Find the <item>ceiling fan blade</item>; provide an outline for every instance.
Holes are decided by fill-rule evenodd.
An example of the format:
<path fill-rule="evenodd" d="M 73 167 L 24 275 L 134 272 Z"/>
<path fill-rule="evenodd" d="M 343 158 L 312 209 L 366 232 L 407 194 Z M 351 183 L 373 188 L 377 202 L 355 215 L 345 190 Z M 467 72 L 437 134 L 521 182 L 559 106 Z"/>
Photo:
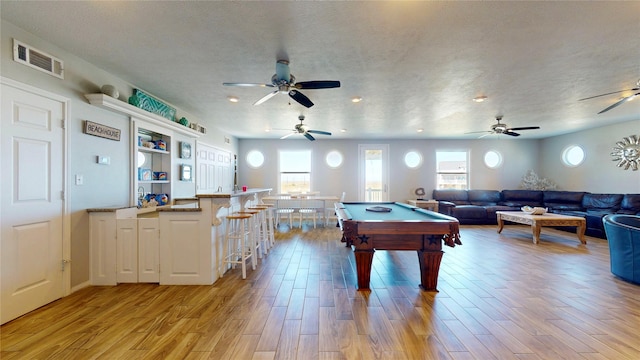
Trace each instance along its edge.
<path fill-rule="evenodd" d="M 288 134 L 281 137 L 280 139 L 285 139 L 297 133 L 294 132 L 292 132 Z"/>
<path fill-rule="evenodd" d="M 300 89 L 315 89 L 332 88 L 336 88 L 341 86 L 340 81 L 322 80 L 318 80 L 316 81 L 312 81 L 298 82 L 295 84 L 295 88 Z"/>
<path fill-rule="evenodd" d="M 325 135 L 333 135 L 331 134 L 333 133 L 324 131 L 318 130 L 308 130 L 305 132 L 318 134 Z"/>
<path fill-rule="evenodd" d="M 316 140 L 315 139 L 312 135 L 307 132 L 303 133 L 303 134 L 308 140 L 312 141 Z"/>
<path fill-rule="evenodd" d="M 289 96 L 302 105 L 308 108 L 312 107 L 314 105 L 308 97 L 298 91 L 294 90 L 290 90 L 292 91 L 289 91 Z"/>
<path fill-rule="evenodd" d="M 585 98 L 577 100 L 580 101 L 587 100 L 603 96 L 611 95 L 614 94 L 627 91 L 633 91 L 640 90 L 640 87 L 636 87 L 636 88 L 624 90 L 616 91 L 608 93 L 598 95 Z"/>
<path fill-rule="evenodd" d="M 639 95 L 640 95 L 640 93 L 637 93 L 626 97 L 622 99 L 610 106 L 599 112 L 597 113 L 599 114 L 603 113 L 612 109 L 620 105 L 626 101 L 632 100 L 634 98 Z"/>
<path fill-rule="evenodd" d="M 260 99 L 256 101 L 253 105 L 259 105 L 263 103 L 271 98 L 277 94 L 278 94 L 279 90 L 272 91 L 274 92 L 269 93 Z"/>
<path fill-rule="evenodd" d="M 540 129 L 540 127 L 538 126 L 535 126 L 531 127 L 519 127 L 511 128 L 507 129 L 507 131 L 518 130 L 529 130 Z"/>
<path fill-rule="evenodd" d="M 513 132 L 509 130 L 502 132 L 502 134 L 503 134 L 516 137 L 519 136 L 521 135 L 518 133 Z"/>
<path fill-rule="evenodd" d="M 255 83 L 235 83 L 225 82 L 224 81 L 223 86 L 230 86 L 249 87 L 274 87 L 274 85 L 273 84 Z"/>
<path fill-rule="evenodd" d="M 468 134 L 483 133 L 488 133 L 484 136 L 494 133 L 493 131 L 475 131 L 473 132 L 467 132 L 464 134 Z"/>
<path fill-rule="evenodd" d="M 494 133 L 492 132 L 487 131 L 487 133 L 478 137 L 478 139 L 483 138 L 492 134 Z M 475 132 L 478 133 L 480 132 Z"/>

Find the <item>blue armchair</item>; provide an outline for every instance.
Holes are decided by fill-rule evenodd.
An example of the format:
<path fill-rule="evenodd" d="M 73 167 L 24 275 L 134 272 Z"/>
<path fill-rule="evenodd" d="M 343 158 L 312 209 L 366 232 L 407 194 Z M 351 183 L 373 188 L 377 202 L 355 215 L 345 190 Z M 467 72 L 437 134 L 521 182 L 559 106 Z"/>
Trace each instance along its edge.
<path fill-rule="evenodd" d="M 603 222 L 610 251 L 611 273 L 625 280 L 638 284 L 640 284 L 640 216 L 616 214 L 612 214 L 604 217 Z"/>

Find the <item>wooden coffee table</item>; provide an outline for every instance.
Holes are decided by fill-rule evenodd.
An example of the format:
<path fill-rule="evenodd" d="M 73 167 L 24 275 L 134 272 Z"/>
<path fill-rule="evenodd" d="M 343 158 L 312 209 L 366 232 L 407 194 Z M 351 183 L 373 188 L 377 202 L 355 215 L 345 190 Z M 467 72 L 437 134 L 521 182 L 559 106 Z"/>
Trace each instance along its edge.
<path fill-rule="evenodd" d="M 497 217 L 498 227 L 497 233 L 501 233 L 504 225 L 504 221 L 509 221 L 521 224 L 530 225 L 533 233 L 533 243 L 538 245 L 540 237 L 541 227 L 548 226 L 576 226 L 576 235 L 582 244 L 587 244 L 584 235 L 586 228 L 586 221 L 583 217 L 569 216 L 549 213 L 541 215 L 530 215 L 520 211 L 497 211 L 496 213 Z"/>

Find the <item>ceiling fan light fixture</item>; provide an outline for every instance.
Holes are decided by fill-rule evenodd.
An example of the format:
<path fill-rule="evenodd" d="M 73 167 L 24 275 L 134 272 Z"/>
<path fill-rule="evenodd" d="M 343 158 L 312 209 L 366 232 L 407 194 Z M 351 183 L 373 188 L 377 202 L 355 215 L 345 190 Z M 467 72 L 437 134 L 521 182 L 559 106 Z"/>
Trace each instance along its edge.
<path fill-rule="evenodd" d="M 286 94 L 300 104 L 308 108 L 312 107 L 314 104 L 307 96 L 298 91 L 298 89 L 309 89 L 313 90 L 318 89 L 337 88 L 341 86 L 340 81 L 330 80 L 319 80 L 296 82 L 295 78 L 290 72 L 288 60 L 278 60 L 276 63 L 276 72 L 271 78 L 271 84 L 253 83 L 223 82 L 223 86 L 259 87 L 266 87 L 275 88 L 275 90 L 267 94 L 257 101 L 252 105 L 260 105 L 274 96 L 278 94 Z"/>
<path fill-rule="evenodd" d="M 472 99 L 473 101 L 478 103 L 483 102 L 487 99 L 487 96 L 483 95 L 479 95 L 481 96 L 477 96 Z"/>

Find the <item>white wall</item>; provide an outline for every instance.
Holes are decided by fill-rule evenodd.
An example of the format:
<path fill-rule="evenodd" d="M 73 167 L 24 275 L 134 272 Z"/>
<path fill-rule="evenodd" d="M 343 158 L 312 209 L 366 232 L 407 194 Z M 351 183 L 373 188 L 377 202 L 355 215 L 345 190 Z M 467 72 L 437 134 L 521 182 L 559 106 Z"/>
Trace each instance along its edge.
<path fill-rule="evenodd" d="M 130 172 L 130 127 L 128 117 L 89 104 L 83 94 L 100 92 L 100 87 L 105 84 L 113 84 L 119 91 L 121 100 L 126 101 L 135 86 L 104 71 L 55 45 L 38 38 L 2 19 L 0 26 L 0 76 L 30 85 L 66 97 L 70 99 L 67 126 L 68 180 L 67 206 L 70 214 L 71 228 L 71 287 L 78 285 L 89 280 L 89 236 L 87 208 L 97 208 L 113 206 L 125 206 L 129 204 L 129 193 L 132 176 Z M 62 80 L 13 61 L 13 38 L 50 54 L 64 61 L 66 77 Z M 120 141 L 114 141 L 87 135 L 82 132 L 83 120 L 89 120 L 122 130 Z M 231 136 L 209 128 L 208 133 L 199 139 L 207 143 L 233 153 L 237 153 L 237 140 Z M 96 155 L 109 156 L 112 162 L 109 166 L 96 164 Z M 179 183 L 175 190 L 182 196 L 194 196 L 195 186 L 192 194 Z M 177 108 L 179 117 L 185 116 L 191 121 L 202 122 L 202 120 Z M 84 176 L 84 186 L 75 186 L 72 180 L 77 173 Z M 225 137 L 231 140 L 225 143 Z"/>
<path fill-rule="evenodd" d="M 267 140 L 243 139 L 239 140 L 238 166 L 239 184 L 251 187 L 272 187 L 277 193 L 278 163 L 278 149 L 312 149 L 312 190 L 325 194 L 338 196 L 345 190 L 347 201 L 357 201 L 358 158 L 358 143 L 390 144 L 390 200 L 397 201 L 414 198 L 413 190 L 418 187 L 424 187 L 429 197 L 435 186 L 435 151 L 440 150 L 469 150 L 471 155 L 470 181 L 472 189 L 517 189 L 528 169 L 533 169 L 538 175 L 554 181 L 560 190 L 585 191 L 596 193 L 640 193 L 640 171 L 624 170 L 616 166 L 610 154 L 616 142 L 627 136 L 635 134 L 640 136 L 640 119 L 541 140 L 512 139 L 508 138 L 467 140 L 338 140 L 322 139 L 312 142 L 305 139 Z M 587 154 L 584 163 L 577 167 L 567 167 L 561 161 L 563 149 L 572 144 L 581 145 Z M 406 168 L 403 161 L 404 155 L 411 150 L 417 150 L 425 157 L 422 166 L 415 170 Z M 484 164 L 483 157 L 487 150 L 497 150 L 503 155 L 503 165 L 497 169 L 489 169 Z M 246 165 L 246 154 L 252 150 L 260 150 L 265 155 L 265 164 L 259 169 L 252 169 Z M 338 150 L 344 155 L 344 163 L 339 169 L 332 169 L 325 165 L 325 155 L 332 150 Z"/>
<path fill-rule="evenodd" d="M 470 181 L 472 189 L 513 189 L 518 187 L 523 176 L 529 168 L 538 171 L 538 141 L 534 140 L 507 139 L 493 140 L 379 140 L 338 140 L 322 139 L 312 142 L 305 139 L 295 140 L 258 140 L 240 139 L 238 162 L 239 184 L 251 187 L 272 187 L 277 193 L 278 163 L 278 149 L 312 149 L 312 190 L 326 194 L 339 196 L 344 190 L 347 201 L 356 201 L 358 188 L 358 144 L 389 144 L 390 154 L 390 200 L 401 201 L 416 197 L 413 190 L 423 186 L 429 198 L 436 184 L 436 175 L 435 152 L 439 150 L 469 150 L 471 155 Z M 485 152 L 493 149 L 502 153 L 504 160 L 503 166 L 495 170 L 486 167 L 483 160 Z M 246 154 L 252 150 L 259 150 L 265 155 L 265 163 L 260 169 L 252 169 L 246 165 Z M 408 169 L 404 163 L 404 155 L 411 150 L 419 151 L 423 157 L 423 165 L 417 169 Z M 329 168 L 325 162 L 326 154 L 332 150 L 338 150 L 343 154 L 344 160 L 342 166 L 336 169 Z"/>
<path fill-rule="evenodd" d="M 613 161 L 611 154 L 616 143 L 626 137 L 632 135 L 640 136 L 640 120 L 635 120 L 569 134 L 545 139 L 541 141 L 541 165 L 542 171 L 539 175 L 553 179 L 564 190 L 584 190 L 596 193 L 640 193 L 640 171 L 625 170 L 616 166 L 617 162 Z M 561 161 L 562 152 L 568 145 L 581 145 L 585 152 L 585 158 L 584 163 L 574 168 L 563 165 Z"/>

